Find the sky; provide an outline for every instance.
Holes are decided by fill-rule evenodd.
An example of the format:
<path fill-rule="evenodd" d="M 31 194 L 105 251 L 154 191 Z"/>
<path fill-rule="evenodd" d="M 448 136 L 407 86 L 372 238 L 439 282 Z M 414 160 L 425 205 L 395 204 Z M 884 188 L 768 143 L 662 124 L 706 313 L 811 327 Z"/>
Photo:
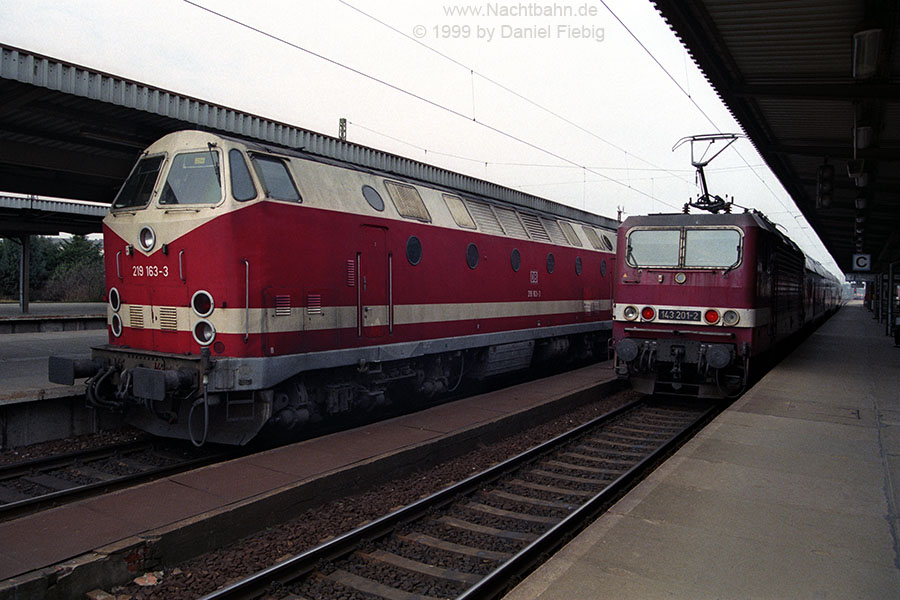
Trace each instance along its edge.
<path fill-rule="evenodd" d="M 196 0 L 3 0 L 0 4 L 0 43 L 336 137 L 340 118 L 347 119 L 347 140 L 484 179 L 608 217 L 677 211 L 698 193 L 689 144 L 672 150 L 681 138 L 698 134 L 743 132 L 649 0 L 544 0 L 519 2 L 466 0 Z M 740 139 L 706 167 L 710 192 L 734 198 L 736 205 L 762 210 L 808 253 L 836 274 L 840 271 L 798 209 L 747 139 Z"/>

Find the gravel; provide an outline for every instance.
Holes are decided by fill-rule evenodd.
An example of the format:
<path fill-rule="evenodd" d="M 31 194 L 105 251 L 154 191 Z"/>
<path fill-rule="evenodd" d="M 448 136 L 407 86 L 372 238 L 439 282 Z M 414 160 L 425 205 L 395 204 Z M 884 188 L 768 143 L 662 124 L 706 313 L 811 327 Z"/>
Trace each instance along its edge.
<path fill-rule="evenodd" d="M 10 448 L 0 451 L 0 466 L 37 458 L 102 447 L 125 442 L 153 439 L 150 434 L 133 428 L 126 427 L 121 429 L 101 432 L 96 434 L 90 434 L 69 438 Z"/>
<path fill-rule="evenodd" d="M 111 590 L 118 600 L 164 599 L 169 600 L 193 599 L 301 552 L 333 537 L 487 468 L 637 398 L 634 392 L 626 391 L 590 404 L 551 421 L 536 425 L 528 430 L 512 434 L 507 438 L 479 448 L 464 455 L 390 481 L 373 482 L 370 489 L 310 509 L 279 525 L 247 537 L 235 543 L 178 565 L 168 565 L 158 576 L 159 584 L 144 587 L 131 583 Z"/>

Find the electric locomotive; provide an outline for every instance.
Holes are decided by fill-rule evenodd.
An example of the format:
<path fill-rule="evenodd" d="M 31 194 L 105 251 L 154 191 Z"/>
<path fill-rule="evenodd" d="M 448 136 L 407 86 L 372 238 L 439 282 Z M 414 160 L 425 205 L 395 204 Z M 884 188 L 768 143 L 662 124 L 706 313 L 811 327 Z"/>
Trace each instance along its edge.
<path fill-rule="evenodd" d="M 737 134 L 708 134 L 682 138 L 672 150 L 690 141 L 692 165 L 696 168 L 702 192 L 696 201 L 685 204 L 683 213 L 629 217 L 618 229 L 617 281 L 614 293 L 613 332 L 617 375 L 631 379 L 633 388 L 646 394 L 657 392 L 715 398 L 736 397 L 747 387 L 751 360 L 765 354 L 804 327 L 823 319 L 840 305 L 840 283 L 817 262 L 809 258 L 761 212 L 745 209 L 743 214 L 730 214 L 734 204 L 709 193 L 703 168 L 741 136 Z M 701 157 L 695 158 L 695 144 L 709 144 Z M 706 157 L 713 143 L 726 142 L 715 154 Z M 691 206 L 706 212 L 690 215 Z"/>
<path fill-rule="evenodd" d="M 472 193 L 472 186 L 450 187 L 312 153 L 197 131 L 180 131 L 163 137 L 144 151 L 116 198 L 103 225 L 110 343 L 96 348 L 87 362 L 51 357 L 50 381 L 67 384 L 86 376 L 89 404 L 123 412 L 127 422 L 161 436 L 244 445 L 264 428 L 291 430 L 313 422 L 379 410 L 398 398 L 427 398 L 456 388 L 463 378 L 480 380 L 554 360 L 605 355 L 611 327 L 611 296 L 615 254 L 613 221 L 496 186 L 484 185 L 503 194 Z M 373 150 L 347 144 L 347 150 L 396 159 Z M 445 181 L 478 181 L 442 171 Z"/>

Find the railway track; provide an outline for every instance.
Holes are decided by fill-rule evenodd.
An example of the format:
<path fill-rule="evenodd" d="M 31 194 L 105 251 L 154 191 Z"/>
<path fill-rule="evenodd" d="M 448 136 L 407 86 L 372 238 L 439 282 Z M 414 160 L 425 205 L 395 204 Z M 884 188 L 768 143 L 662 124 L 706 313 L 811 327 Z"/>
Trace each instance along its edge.
<path fill-rule="evenodd" d="M 132 442 L 29 460 L 0 467 L 0 520 L 6 520 L 48 508 L 52 506 L 146 481 L 220 460 L 227 455 L 226 451 L 211 448 L 198 451 L 192 447 L 169 440 Z"/>
<path fill-rule="evenodd" d="M 690 435 L 713 414 L 715 409 L 655 400 L 632 403 L 448 488 L 210 594 L 202 600 L 233 600 L 265 597 L 295 600 L 321 600 L 339 597 L 348 600 L 418 600 L 495 598 L 590 522 L 622 492 L 638 480 L 653 465 Z"/>

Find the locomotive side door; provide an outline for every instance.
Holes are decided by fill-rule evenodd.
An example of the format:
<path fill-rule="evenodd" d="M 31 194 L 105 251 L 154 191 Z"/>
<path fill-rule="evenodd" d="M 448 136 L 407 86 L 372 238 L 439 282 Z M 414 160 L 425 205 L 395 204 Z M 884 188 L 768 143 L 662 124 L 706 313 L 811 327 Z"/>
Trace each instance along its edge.
<path fill-rule="evenodd" d="M 362 337 L 374 338 L 383 336 L 389 329 L 390 310 L 389 301 L 389 262 L 386 244 L 387 240 L 387 228 L 362 225 L 361 246 L 358 256 L 359 273 L 358 284 L 358 334 Z"/>

